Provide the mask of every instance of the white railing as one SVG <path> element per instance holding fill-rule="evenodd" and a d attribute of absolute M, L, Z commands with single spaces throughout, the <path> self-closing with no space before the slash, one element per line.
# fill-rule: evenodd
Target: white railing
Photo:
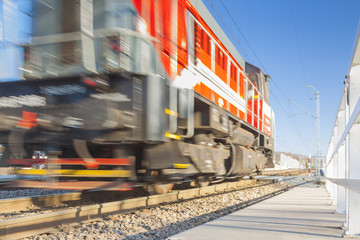
<path fill-rule="evenodd" d="M 337 207 L 337 211 L 345 213 L 344 234 L 356 235 L 360 235 L 360 145 L 360 48 L 359 35 L 355 46 L 354 53 L 349 72 L 345 85 L 338 112 L 326 159 L 326 166 L 325 173 L 328 180 L 326 186 L 332 197 L 334 203 Z"/>

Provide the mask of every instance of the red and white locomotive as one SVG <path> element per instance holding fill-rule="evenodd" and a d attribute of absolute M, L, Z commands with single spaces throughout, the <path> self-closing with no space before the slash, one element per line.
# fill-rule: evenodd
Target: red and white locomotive
<path fill-rule="evenodd" d="M 37 181 L 22 179 L 17 181 L 17 186 L 80 189 L 126 190 L 135 185 L 154 185 L 157 192 L 167 192 L 175 181 L 195 180 L 201 185 L 227 178 L 258 174 L 267 166 L 271 166 L 274 146 L 273 137 L 274 115 L 270 106 L 268 78 L 259 68 L 245 62 L 211 15 L 201 0 L 55 0 L 43 1 L 33 0 L 34 18 L 31 43 L 24 47 L 24 81 L 0 83 L 0 143 L 7 147 L 1 161 L 10 165 L 30 168 L 18 168 L 17 173 L 21 176 L 33 175 L 38 176 Z M 48 158 L 32 159 L 33 151 L 45 151 Z M 43 169 L 31 168 L 34 164 L 45 164 Z"/>

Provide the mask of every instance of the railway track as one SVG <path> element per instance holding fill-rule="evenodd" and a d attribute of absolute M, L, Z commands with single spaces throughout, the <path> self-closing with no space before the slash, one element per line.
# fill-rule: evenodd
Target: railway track
<path fill-rule="evenodd" d="M 291 176 L 303 174 L 307 173 L 307 170 L 301 169 L 268 169 L 264 171 L 263 171 L 262 175 L 271 176 Z"/>
<path fill-rule="evenodd" d="M 132 190 L 134 191 L 118 192 L 101 192 L 101 195 L 99 196 L 98 192 L 81 192 L 79 191 L 67 193 L 53 194 L 29 197 L 21 197 L 4 199 L 0 200 L 0 220 L 1 218 L 1 214 L 7 213 L 14 212 L 26 211 L 30 209 L 37 209 L 50 207 L 57 206 L 61 205 L 65 203 L 73 202 L 72 206 L 77 202 L 86 199 L 91 199 L 96 201 L 95 198 L 100 202 L 106 202 L 99 198 L 106 199 L 106 198 L 111 199 L 117 198 L 120 199 L 126 199 L 132 196 L 136 196 L 147 195 L 142 191 Z M 269 170 L 262 174 L 264 175 L 269 176 L 278 176 L 295 175 L 303 172 L 298 170 Z"/>
<path fill-rule="evenodd" d="M 47 232 L 54 231 L 54 226 L 64 224 L 77 224 L 87 222 L 97 221 L 107 215 L 112 214 L 123 213 L 129 211 L 133 211 L 140 208 L 148 208 L 167 203 L 172 203 L 211 195 L 222 194 L 227 192 L 245 190 L 243 189 L 263 186 L 272 184 L 263 180 L 258 184 L 254 186 L 256 180 L 240 180 L 242 181 L 223 183 L 205 187 L 185 190 L 173 191 L 171 193 L 160 195 L 155 195 L 117 201 L 100 203 L 84 206 L 75 207 L 68 209 L 55 210 L 51 212 L 43 213 L 30 216 L 17 217 L 0 221 L 0 239 L 17 239 Z M 26 208 L 25 202 L 32 203 L 37 202 L 45 205 L 50 205 L 55 203 L 59 204 L 62 202 L 78 200 L 82 197 L 80 192 L 49 196 L 43 196 L 36 199 L 26 199 L 22 204 L 19 199 L 14 199 L 12 205 L 8 199 L 7 208 L 13 211 L 21 211 L 13 209 L 15 205 L 20 206 L 16 209 L 22 209 Z M 285 188 L 271 195 L 275 195 L 287 190 L 286 186 Z M 5 209 L 2 204 L 6 202 L 4 200 L 0 202 L 0 209 Z"/>

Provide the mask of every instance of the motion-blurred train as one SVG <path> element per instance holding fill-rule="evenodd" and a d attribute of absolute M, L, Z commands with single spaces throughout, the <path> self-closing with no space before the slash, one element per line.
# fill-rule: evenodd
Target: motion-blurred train
<path fill-rule="evenodd" d="M 152 186 L 158 193 L 170 191 L 172 183 L 190 180 L 201 186 L 225 179 L 261 174 L 264 168 L 272 166 L 274 143 L 273 139 L 274 117 L 269 98 L 269 79 L 260 69 L 244 61 L 234 46 L 214 19 L 201 0 L 34 0 L 32 7 L 32 40 L 24 46 L 24 57 L 22 69 L 24 81 L 0 82 L 0 143 L 5 147 L 1 163 L 16 167 L 19 178 L 15 186 L 24 187 L 70 189 L 126 190 L 140 185 Z M 43 152 L 45 157 L 34 157 L 35 152 Z"/>

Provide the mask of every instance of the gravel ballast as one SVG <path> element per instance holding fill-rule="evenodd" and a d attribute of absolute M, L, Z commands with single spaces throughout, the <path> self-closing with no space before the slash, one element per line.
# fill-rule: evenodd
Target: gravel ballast
<path fill-rule="evenodd" d="M 289 186 L 285 183 L 276 183 L 269 185 L 265 185 L 260 184 L 256 187 L 194 199 L 172 204 L 165 204 L 152 208 L 135 211 L 128 213 L 106 216 L 101 221 L 73 226 L 63 225 L 58 227 L 54 233 L 34 236 L 29 238 L 24 238 L 27 240 L 36 240 L 57 239 L 61 240 L 84 239 L 88 240 L 97 239 L 164 239 L 181 232 L 248 206 L 252 202 L 258 201 L 262 197 L 287 188 Z"/>
<path fill-rule="evenodd" d="M 43 189 L 39 189 L 33 188 L 35 189 L 20 189 L 4 190 L 0 190 L 0 199 L 7 199 L 14 198 L 27 197 L 42 196 L 55 194 L 59 194 L 72 192 L 74 191 L 68 190 L 55 190 Z"/>

